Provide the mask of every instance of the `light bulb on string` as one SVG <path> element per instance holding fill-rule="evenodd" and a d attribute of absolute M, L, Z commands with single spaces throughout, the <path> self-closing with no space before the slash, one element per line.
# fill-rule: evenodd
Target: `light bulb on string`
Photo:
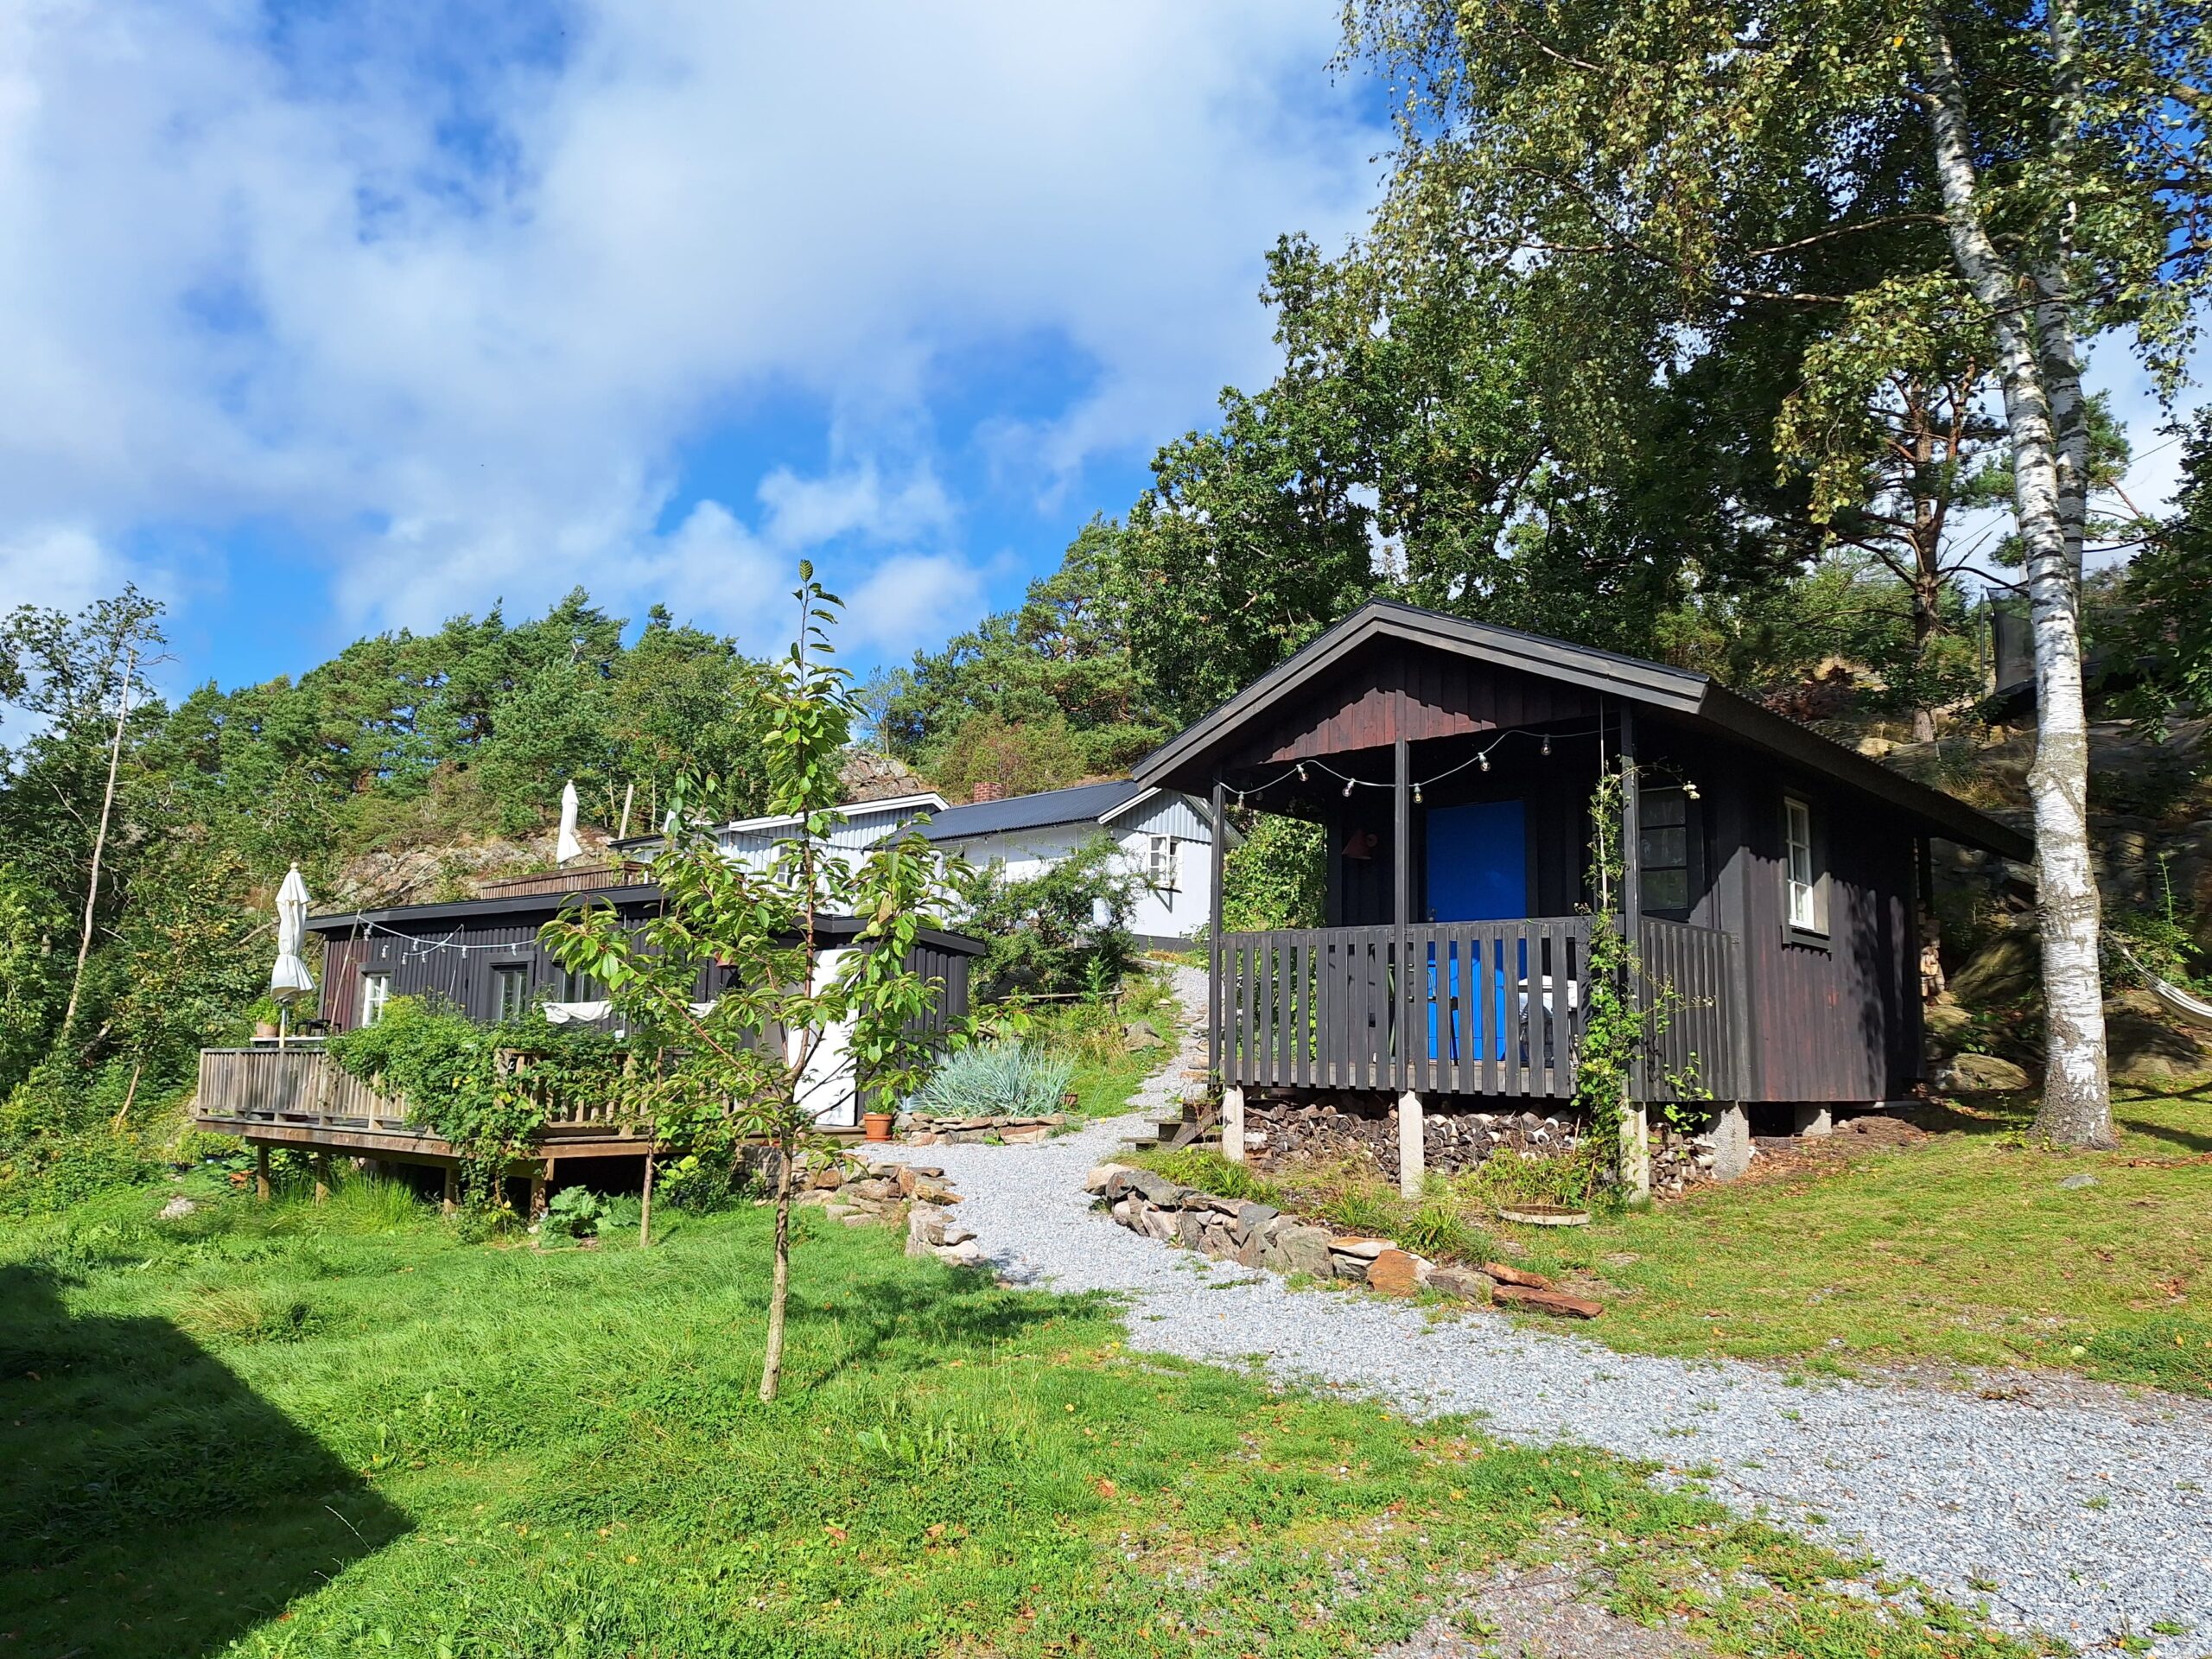
<path fill-rule="evenodd" d="M 1296 766 L 1296 774 L 1298 779 L 1301 783 L 1308 780 L 1306 769 L 1303 762 L 1300 762 Z"/>
<path fill-rule="evenodd" d="M 1543 756 L 1548 757 L 1551 753 L 1551 741 L 1549 734 L 1545 734 L 1542 737 L 1540 748 L 1540 753 Z"/>
<path fill-rule="evenodd" d="M 1245 791 L 1238 791 L 1236 794 L 1236 799 L 1235 804 L 1237 809 L 1243 810 L 1245 804 Z"/>
<path fill-rule="evenodd" d="M 1344 798 L 1349 798 L 1352 794 L 1356 780 L 1347 778 L 1345 781 L 1343 794 Z"/>
<path fill-rule="evenodd" d="M 1480 771 L 1486 773 L 1491 770 L 1491 766 L 1487 750 L 1478 753 L 1478 760 Z"/>
<path fill-rule="evenodd" d="M 1412 788 L 1412 800 L 1416 804 L 1422 804 L 1422 786 L 1417 783 Z"/>
<path fill-rule="evenodd" d="M 1682 785 L 1683 793 L 1687 799 L 1694 801 L 1700 798 L 1700 791 L 1694 781 L 1685 780 Z"/>

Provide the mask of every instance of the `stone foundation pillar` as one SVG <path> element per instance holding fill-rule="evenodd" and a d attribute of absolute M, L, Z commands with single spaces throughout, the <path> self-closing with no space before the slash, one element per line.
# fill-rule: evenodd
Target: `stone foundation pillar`
<path fill-rule="evenodd" d="M 1651 1189 L 1651 1173 L 1648 1105 L 1642 1102 L 1626 1101 L 1623 1103 L 1619 1135 L 1618 1160 L 1622 1183 L 1633 1201 L 1649 1200 Z"/>
<path fill-rule="evenodd" d="M 1719 1104 L 1713 1133 L 1713 1173 L 1716 1181 L 1731 1182 L 1748 1173 L 1752 1150 L 1747 1107 L 1739 1103 L 1726 1103 Z"/>
<path fill-rule="evenodd" d="M 1824 1136 L 1834 1133 L 1833 1109 L 1827 1104 L 1802 1104 L 1796 1108 L 1795 1133 L 1801 1136 Z"/>
<path fill-rule="evenodd" d="M 1397 1101 L 1398 1120 L 1399 1184 L 1402 1197 L 1409 1201 L 1418 1200 L 1423 1188 L 1426 1170 L 1423 1097 L 1416 1091 L 1402 1092 Z"/>
<path fill-rule="evenodd" d="M 1221 1110 L 1221 1154 L 1227 1161 L 1241 1163 L 1245 1160 L 1244 1091 L 1241 1086 L 1228 1086 L 1224 1089 Z"/>

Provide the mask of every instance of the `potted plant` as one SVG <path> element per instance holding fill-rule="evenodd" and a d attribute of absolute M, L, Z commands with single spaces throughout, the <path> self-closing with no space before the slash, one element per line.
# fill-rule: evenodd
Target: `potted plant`
<path fill-rule="evenodd" d="M 861 1114 L 864 1140 L 874 1142 L 883 1142 L 892 1141 L 894 1119 L 893 1112 L 881 1110 L 869 1110 Z"/>

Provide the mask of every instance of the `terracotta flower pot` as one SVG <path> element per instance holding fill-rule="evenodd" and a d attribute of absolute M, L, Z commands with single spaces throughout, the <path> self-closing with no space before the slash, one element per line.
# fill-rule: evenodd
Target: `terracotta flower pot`
<path fill-rule="evenodd" d="M 861 1116 L 865 1141 L 880 1142 L 891 1141 L 894 1118 L 893 1114 L 887 1112 L 867 1112 Z"/>

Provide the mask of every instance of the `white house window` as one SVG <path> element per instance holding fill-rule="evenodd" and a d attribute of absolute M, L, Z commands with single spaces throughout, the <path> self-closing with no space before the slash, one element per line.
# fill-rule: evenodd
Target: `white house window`
<path fill-rule="evenodd" d="M 1809 804 L 1795 798 L 1784 798 L 1787 918 L 1791 931 L 1818 934 L 1826 932 L 1820 874 L 1815 860 L 1812 813 Z"/>
<path fill-rule="evenodd" d="M 372 1027 L 379 1020 L 389 999 L 391 976 L 389 972 L 364 972 L 360 984 L 357 1025 L 362 1027 Z"/>
<path fill-rule="evenodd" d="M 1147 880 L 1154 889 L 1168 891 L 1176 889 L 1178 873 L 1178 842 L 1176 837 L 1167 835 L 1150 835 L 1147 838 Z"/>

